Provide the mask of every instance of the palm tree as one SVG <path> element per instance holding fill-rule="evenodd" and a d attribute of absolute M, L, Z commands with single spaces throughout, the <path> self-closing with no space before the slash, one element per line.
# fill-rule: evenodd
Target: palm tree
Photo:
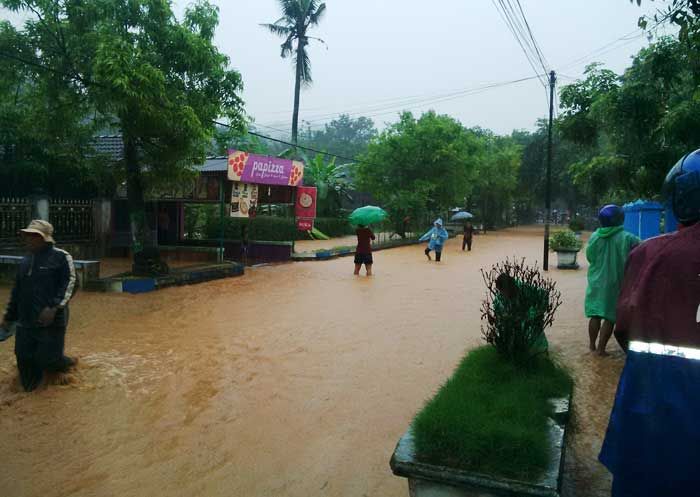
<path fill-rule="evenodd" d="M 307 31 L 310 27 L 318 25 L 326 9 L 326 3 L 320 3 L 316 0 L 278 0 L 284 15 L 273 24 L 261 24 L 273 33 L 285 39 L 281 46 L 281 57 L 285 58 L 295 54 L 295 70 L 296 74 L 293 116 L 292 123 L 292 140 L 296 145 L 298 133 L 298 120 L 301 84 L 309 86 L 312 82 L 310 61 L 306 47 L 311 39 L 317 40 L 325 43 L 321 39 L 307 36 Z"/>

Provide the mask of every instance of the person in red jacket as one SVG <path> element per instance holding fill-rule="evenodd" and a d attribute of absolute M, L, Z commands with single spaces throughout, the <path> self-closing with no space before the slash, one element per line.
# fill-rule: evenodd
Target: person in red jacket
<path fill-rule="evenodd" d="M 647 240 L 632 251 L 627 262 L 617 307 L 616 337 L 627 353 L 607 431 L 599 459 L 613 475 L 612 497 L 662 497 L 700 495 L 700 396 L 697 389 L 700 384 L 700 149 L 683 157 L 670 171 L 665 181 L 665 191 L 674 213 L 682 227 L 680 231 Z"/>
<path fill-rule="evenodd" d="M 368 227 L 360 225 L 356 231 L 357 241 L 358 241 L 355 253 L 354 261 L 355 265 L 354 275 L 358 275 L 363 264 L 365 265 L 367 276 L 372 276 L 372 271 L 373 259 L 371 245 L 371 241 L 376 239 L 372 231 Z"/>

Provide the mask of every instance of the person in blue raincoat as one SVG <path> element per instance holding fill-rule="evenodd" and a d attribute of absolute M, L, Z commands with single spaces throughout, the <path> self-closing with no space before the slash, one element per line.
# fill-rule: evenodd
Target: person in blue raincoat
<path fill-rule="evenodd" d="M 428 247 L 425 250 L 425 254 L 428 260 L 432 260 L 430 253 L 431 251 L 435 251 L 436 261 L 440 263 L 442 251 L 445 241 L 449 238 L 449 234 L 444 228 L 442 219 L 438 218 L 434 223 L 433 227 L 418 240 L 421 241 L 429 241 Z"/>
<path fill-rule="evenodd" d="M 681 230 L 650 239 L 633 249 L 627 263 L 618 303 L 615 336 L 627 352 L 625 365 L 619 381 L 613 409 L 599 459 L 613 475 L 612 497 L 686 497 L 700 495 L 700 370 L 700 149 L 683 157 L 670 171 L 665 182 L 665 191 Z"/>

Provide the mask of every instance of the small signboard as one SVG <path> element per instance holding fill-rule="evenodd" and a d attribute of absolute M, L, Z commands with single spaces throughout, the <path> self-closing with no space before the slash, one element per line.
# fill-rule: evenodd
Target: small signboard
<path fill-rule="evenodd" d="M 298 231 L 309 231 L 313 229 L 314 224 L 314 220 L 312 219 L 301 218 L 297 218 L 297 227 Z"/>
<path fill-rule="evenodd" d="M 295 214 L 297 218 L 316 218 L 317 195 L 317 191 L 316 187 L 302 186 L 297 187 L 295 208 Z"/>
<path fill-rule="evenodd" d="M 238 182 L 233 182 L 231 194 L 231 205 L 230 216 L 236 218 L 245 218 L 254 217 L 257 205 L 258 193 L 258 186 L 254 184 L 250 184 Z"/>

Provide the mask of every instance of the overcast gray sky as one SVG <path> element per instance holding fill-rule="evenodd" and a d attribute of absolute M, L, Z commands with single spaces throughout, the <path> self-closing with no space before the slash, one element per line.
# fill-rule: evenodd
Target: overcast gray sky
<path fill-rule="evenodd" d="M 327 0 L 327 13 L 320 26 L 309 33 L 324 39 L 328 46 L 313 42 L 310 48 L 314 85 L 302 92 L 300 117 L 317 128 L 341 112 L 371 116 L 379 126 L 396 120 L 399 109 L 408 108 L 416 113 L 431 109 L 454 116 L 467 126 L 479 125 L 501 133 L 508 133 L 515 128 L 533 129 L 536 119 L 545 116 L 547 109 L 545 90 L 537 79 L 439 102 L 418 102 L 460 90 L 532 76 L 533 71 L 490 0 Z M 640 8 L 626 0 L 521 0 L 532 30 L 552 68 L 561 72 L 560 84 L 571 82 L 567 77 L 578 77 L 587 63 L 598 60 L 619 72 L 629 65 L 631 56 L 647 43 L 644 37 L 621 40 L 609 46 L 600 55 L 571 63 L 635 31 L 639 16 L 663 5 L 663 1 L 647 2 Z M 277 0 L 212 0 L 221 10 L 216 42 L 244 77 L 246 110 L 258 124 L 286 130 L 290 129 L 294 82 L 291 61 L 279 58 L 281 40 L 260 27 L 259 23 L 272 22 L 281 16 Z M 175 11 L 180 16 L 190 0 L 174 0 Z"/>
<path fill-rule="evenodd" d="M 342 111 L 371 115 L 378 125 L 395 119 L 402 103 L 416 112 L 431 109 L 457 117 L 466 126 L 479 125 L 506 134 L 515 128 L 532 129 L 536 120 L 547 113 L 545 90 L 537 80 L 435 103 L 403 102 L 396 99 L 417 96 L 424 98 L 459 90 L 532 76 L 533 72 L 511 33 L 506 28 L 491 0 L 327 0 L 327 16 L 311 34 L 324 39 L 328 47 L 312 42 L 311 53 L 314 85 L 302 93 L 300 118 L 319 126 Z M 600 60 L 618 72 L 629 65 L 630 57 L 647 43 L 645 37 L 620 41 L 610 47 L 612 51 L 569 65 L 575 60 L 636 30 L 639 16 L 664 2 L 647 3 L 641 8 L 625 0 L 520 0 L 534 34 L 551 66 L 566 76 L 579 77 L 585 65 L 593 60 Z M 215 40 L 244 77 L 246 109 L 257 123 L 286 130 L 290 128 L 294 81 L 291 61 L 279 58 L 281 40 L 260 27 L 259 23 L 272 22 L 281 16 L 277 0 L 214 0 L 220 8 L 221 23 Z M 180 13 L 188 1 L 176 0 L 177 9 Z M 562 85 L 571 81 L 561 77 Z"/>

